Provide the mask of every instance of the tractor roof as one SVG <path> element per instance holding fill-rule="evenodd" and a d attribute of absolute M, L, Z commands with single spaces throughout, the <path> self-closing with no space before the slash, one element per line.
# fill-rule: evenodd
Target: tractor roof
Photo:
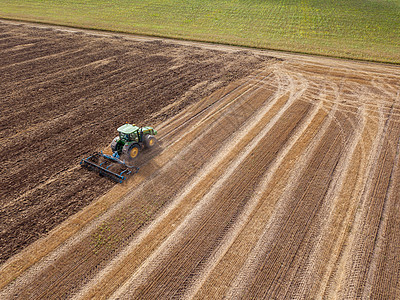
<path fill-rule="evenodd" d="M 117 129 L 119 133 L 120 132 L 126 134 L 130 134 L 138 130 L 140 128 L 135 125 L 127 124 L 125 124 L 121 126 Z"/>

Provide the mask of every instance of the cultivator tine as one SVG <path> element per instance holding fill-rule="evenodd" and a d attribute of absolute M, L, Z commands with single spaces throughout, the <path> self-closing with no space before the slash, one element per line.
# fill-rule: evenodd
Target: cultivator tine
<path fill-rule="evenodd" d="M 128 178 L 129 175 L 134 174 L 138 172 L 139 168 L 135 167 L 129 167 L 122 162 L 118 160 L 112 159 L 107 155 L 102 154 L 104 153 L 96 153 L 86 158 L 81 160 L 80 165 L 85 168 L 92 171 L 96 172 L 100 175 L 108 178 L 118 183 L 121 183 Z M 118 166 L 119 170 L 118 172 L 110 170 L 110 167 Z"/>

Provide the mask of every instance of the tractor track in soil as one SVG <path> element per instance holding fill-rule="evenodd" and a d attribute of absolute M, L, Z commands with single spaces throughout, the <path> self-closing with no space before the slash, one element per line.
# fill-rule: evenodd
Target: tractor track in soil
<path fill-rule="evenodd" d="M 106 35 L 27 24 L 18 26 L 0 22 L 0 47 L 8 56 L 0 57 L 5 71 L 1 121 L 0 141 L 16 154 L 13 158 L 2 148 L 10 174 L 1 174 L 7 188 L 2 193 L 2 224 L 14 223 L 2 230 L 2 246 L 8 259 L 0 267 L 0 299 L 24 298 L 124 299 L 141 298 L 333 298 L 395 298 L 399 296 L 400 270 L 396 265 L 400 256 L 398 224 L 399 201 L 400 113 L 400 82 L 399 67 L 233 48 L 155 40 L 135 41 L 135 37 Z M 89 148 L 103 149 L 121 118 L 156 123 L 161 145 L 156 151 L 142 154 L 141 171 L 122 185 L 114 185 L 74 166 Z M 128 98 L 133 96 L 136 107 L 124 111 Z M 50 100 L 30 103 L 34 94 Z M 60 151 L 69 151 L 57 165 Z M 53 150 L 46 147 L 46 140 L 57 145 Z M 28 178 L 23 176 L 29 169 L 34 173 Z M 22 237 L 15 236 L 33 225 Z M 27 146 L 18 149 L 17 139 Z M 23 125 L 14 121 L 23 115 Z M 97 134 L 98 142 L 89 139 Z M 45 237 L 39 237 L 54 227 Z"/>

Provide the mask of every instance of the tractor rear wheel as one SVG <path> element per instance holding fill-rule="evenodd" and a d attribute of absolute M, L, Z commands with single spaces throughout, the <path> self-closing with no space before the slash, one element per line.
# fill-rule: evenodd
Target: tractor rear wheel
<path fill-rule="evenodd" d="M 146 148 L 150 148 L 156 145 L 157 140 L 156 139 L 153 135 L 150 135 L 148 134 L 144 136 L 144 143 L 146 147 Z"/>

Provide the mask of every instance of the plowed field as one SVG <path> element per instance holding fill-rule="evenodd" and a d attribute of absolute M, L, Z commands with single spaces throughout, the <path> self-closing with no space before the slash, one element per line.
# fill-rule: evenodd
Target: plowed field
<path fill-rule="evenodd" d="M 116 128 L 127 122 L 153 126 L 182 110 L 186 106 L 208 95 L 230 82 L 249 74 L 252 70 L 267 62 L 270 58 L 246 54 L 206 50 L 193 47 L 186 47 L 159 41 L 138 42 L 100 34 L 90 35 L 24 25 L 18 26 L 3 22 L 0 26 L 0 153 L 2 169 L 0 176 L 2 187 L 0 193 L 1 204 L 0 211 L 0 263 L 8 258 L 95 199 L 109 190 L 114 184 L 108 180 L 95 177 L 80 169 L 78 161 L 94 152 L 107 147 L 117 133 Z"/>
<path fill-rule="evenodd" d="M 37 30 L 3 25 L 0 45 L 7 54 L 1 56 L 3 66 L 2 79 L 2 152 L 10 158 L 5 162 L 13 173 L 0 175 L 8 180 L 2 197 L 2 216 L 12 216 L 0 222 L 11 233 L 23 225 L 9 221 L 33 218 L 35 224 L 41 220 L 32 211 L 56 210 L 62 214 L 64 201 L 91 203 L 74 214 L 47 234 L 0 265 L 0 298 L 150 299 L 171 298 L 217 299 L 222 298 L 310 299 L 321 298 L 399 298 L 400 216 L 400 67 L 275 53 L 279 59 L 270 58 L 258 51 L 216 50 L 172 44 L 93 37 L 83 34 Z M 89 147 L 105 147 L 120 119 L 119 113 L 128 118 L 154 122 L 159 133 L 160 148 L 142 155 L 140 172 L 123 185 L 116 185 L 70 165 L 79 163 L 78 154 L 85 154 Z M 31 103 L 29 99 L 39 91 L 44 101 Z M 112 60 L 113 51 L 120 51 L 123 62 Z M 64 166 L 55 177 L 47 178 L 60 164 Z M 135 107 L 125 110 L 130 98 Z M 51 61 L 51 68 L 45 66 L 41 61 Z M 101 68 L 93 78 L 92 68 Z M 19 68 L 24 64 L 34 64 L 26 69 Z M 25 116 L 23 124 L 16 119 Z M 62 86 L 74 80 L 74 85 Z"/>

